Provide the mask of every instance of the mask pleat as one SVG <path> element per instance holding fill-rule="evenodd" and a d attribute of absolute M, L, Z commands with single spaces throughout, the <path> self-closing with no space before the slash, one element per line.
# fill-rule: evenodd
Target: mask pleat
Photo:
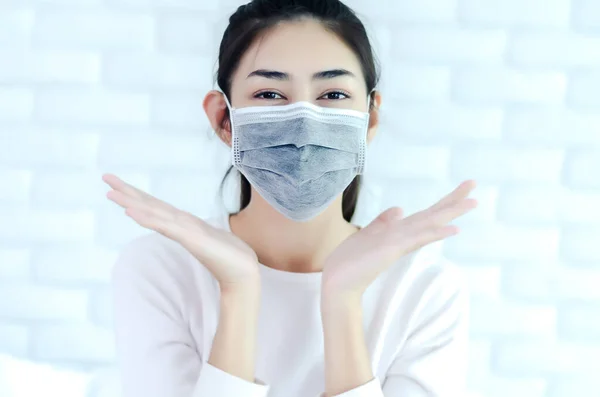
<path fill-rule="evenodd" d="M 297 221 L 306 221 L 316 216 L 335 200 L 363 169 L 365 164 L 366 143 L 369 115 L 354 110 L 323 108 L 307 103 L 296 103 L 291 105 L 252 107 L 232 110 L 233 133 L 232 160 L 236 167 L 267 202 L 287 217 Z"/>

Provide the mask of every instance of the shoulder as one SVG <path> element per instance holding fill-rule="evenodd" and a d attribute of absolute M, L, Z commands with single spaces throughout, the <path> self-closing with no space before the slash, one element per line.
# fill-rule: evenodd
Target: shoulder
<path fill-rule="evenodd" d="M 176 272 L 188 266 L 189 259 L 189 255 L 185 249 L 178 243 L 165 237 L 158 233 L 154 232 L 137 237 L 123 246 L 120 251 L 113 269 L 113 277 L 123 277 L 129 274 L 136 274 L 145 277 L 163 276 L 167 274 Z"/>
<path fill-rule="evenodd" d="M 427 247 L 409 255 L 395 270 L 395 281 L 402 290 L 401 309 L 417 323 L 424 321 L 432 317 L 445 317 L 450 321 L 461 319 L 465 319 L 468 308 L 468 286 L 463 271 L 458 264 L 444 257 L 441 253 L 441 245 Z"/>
<path fill-rule="evenodd" d="M 438 297 L 448 299 L 458 295 L 464 295 L 468 293 L 467 285 L 463 271 L 458 264 L 442 256 L 429 260 L 425 260 L 421 263 L 415 262 L 415 270 L 418 274 L 417 278 L 421 278 L 424 288 L 423 293 L 433 298 Z"/>
<path fill-rule="evenodd" d="M 409 278 L 413 287 L 413 292 L 424 295 L 424 298 L 432 298 L 436 297 L 449 298 L 458 294 L 463 294 L 467 293 L 467 286 L 463 271 L 456 263 L 443 256 L 442 251 L 442 244 L 435 244 L 423 248 L 412 255 L 409 261 L 406 274 Z"/>
<path fill-rule="evenodd" d="M 422 335 L 428 335 L 432 333 L 454 339 L 464 339 L 468 333 L 469 301 L 468 285 L 463 272 L 459 265 L 441 255 L 433 256 L 424 255 L 423 259 L 414 263 L 416 271 L 420 272 L 422 281 L 422 288 L 414 293 L 419 297 L 419 303 L 416 309 L 413 323 L 412 332 L 416 332 Z"/>

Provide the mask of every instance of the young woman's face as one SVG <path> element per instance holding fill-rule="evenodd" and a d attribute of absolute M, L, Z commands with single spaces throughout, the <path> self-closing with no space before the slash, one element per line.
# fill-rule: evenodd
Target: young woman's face
<path fill-rule="evenodd" d="M 283 105 L 301 101 L 307 101 L 319 106 L 367 111 L 367 94 L 365 81 L 358 58 L 350 48 L 334 34 L 325 30 L 319 22 L 311 20 L 291 21 L 275 27 L 259 39 L 246 51 L 232 79 L 231 96 L 232 107 L 239 108 L 254 106 Z"/>

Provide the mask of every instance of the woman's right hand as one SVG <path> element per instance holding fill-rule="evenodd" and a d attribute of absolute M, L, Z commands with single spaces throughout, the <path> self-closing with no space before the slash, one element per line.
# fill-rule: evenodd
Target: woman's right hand
<path fill-rule="evenodd" d="M 112 188 L 107 194 L 107 198 L 124 208 L 126 214 L 143 227 L 157 232 L 179 243 L 209 270 L 218 281 L 221 287 L 242 288 L 249 286 L 255 286 L 259 279 L 259 272 L 257 255 L 246 243 L 230 232 L 215 228 L 189 213 L 178 209 L 126 183 L 113 174 L 104 174 L 102 180 Z"/>

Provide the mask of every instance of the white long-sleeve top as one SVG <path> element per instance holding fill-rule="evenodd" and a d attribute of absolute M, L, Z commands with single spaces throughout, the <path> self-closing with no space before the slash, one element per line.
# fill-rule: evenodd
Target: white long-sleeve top
<path fill-rule="evenodd" d="M 255 382 L 250 382 L 218 369 L 207 362 L 218 324 L 220 291 L 217 281 L 207 269 L 179 244 L 155 232 L 135 239 L 122 250 L 113 271 L 115 322 L 117 348 L 125 397 L 320 397 L 324 390 L 324 345 L 320 309 L 321 273 L 291 273 L 260 265 L 262 290 L 259 314 Z M 365 335 L 374 375 L 371 381 L 339 396 L 344 397 L 423 397 L 428 396 L 463 397 L 466 373 L 468 336 L 467 326 L 468 300 L 460 272 L 454 264 L 421 251 L 403 258 L 378 277 L 365 292 L 362 303 Z M 229 230 L 229 214 L 206 221 L 214 226 Z"/>

